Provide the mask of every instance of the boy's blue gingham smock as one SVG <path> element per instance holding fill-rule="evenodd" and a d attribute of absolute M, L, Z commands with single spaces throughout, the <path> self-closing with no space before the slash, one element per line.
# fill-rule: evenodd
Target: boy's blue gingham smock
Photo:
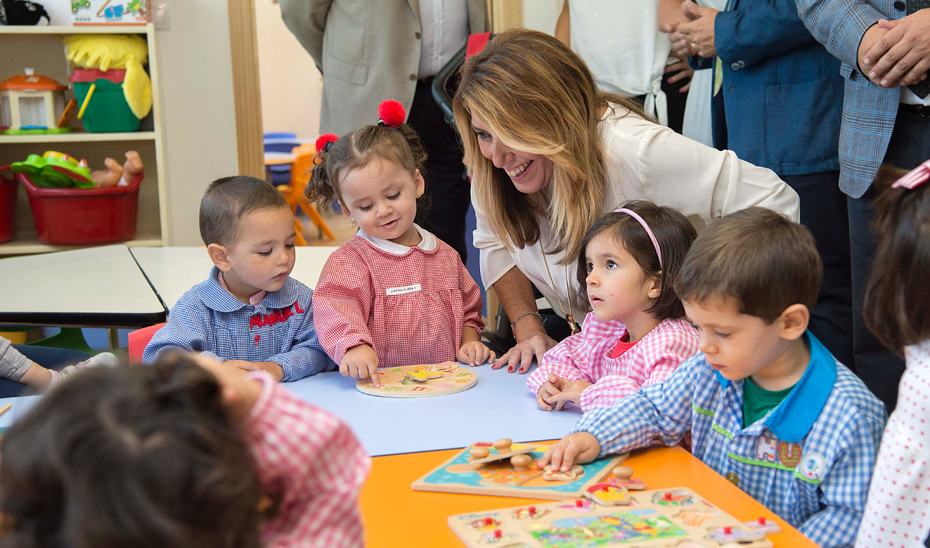
<path fill-rule="evenodd" d="M 318 373 L 337 369 L 336 365 L 323 350 L 318 340 L 313 324 L 311 300 L 312 292 L 307 286 L 289 277 L 281 289 L 269 293 L 256 305 L 242 303 L 217 282 L 218 269 L 214 266 L 207 280 L 195 286 L 184 294 L 170 311 L 167 325 L 158 331 L 144 350 L 143 363 L 152 363 L 161 351 L 168 349 L 179 349 L 202 353 L 219 360 L 243 360 L 251 362 L 271 361 L 281 366 L 284 374 L 283 381 L 292 381 Z"/>
<path fill-rule="evenodd" d="M 865 505 L 869 485 L 887 415 L 883 404 L 871 394 L 859 378 L 832 357 L 828 350 L 809 332 L 805 334 L 812 358 L 802 378 L 786 398 L 763 418 L 744 429 L 742 411 L 743 381 L 730 382 L 720 376 L 706 363 L 703 352 L 691 357 L 662 383 L 645 388 L 609 407 L 586 413 L 572 431 L 588 431 L 599 440 L 602 456 L 648 446 L 656 436 L 669 446 L 678 443 L 690 428 L 694 455 L 824 548 L 852 546 Z"/>

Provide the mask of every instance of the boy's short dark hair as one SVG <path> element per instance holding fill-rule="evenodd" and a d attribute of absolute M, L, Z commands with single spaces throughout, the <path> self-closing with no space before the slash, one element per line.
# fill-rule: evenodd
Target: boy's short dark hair
<path fill-rule="evenodd" d="M 213 244 L 228 245 L 234 242 L 238 234 L 238 225 L 241 218 L 248 213 L 259 209 L 270 208 L 288 207 L 286 200 L 278 190 L 266 181 L 251 176 L 232 176 L 218 179 L 210 183 L 201 201 L 199 217 L 200 232 L 205 245 Z"/>
<path fill-rule="evenodd" d="M 703 302 L 715 298 L 724 299 L 731 298 L 737 303 L 740 313 L 758 317 L 771 324 L 788 307 L 799 302 L 811 310 L 816 302 L 822 278 L 822 264 L 812 235 L 806 227 L 790 221 L 773 211 L 759 207 L 752 207 L 729 215 L 709 225 L 696 239 L 685 259 L 674 284 L 677 293 L 683 301 Z"/>

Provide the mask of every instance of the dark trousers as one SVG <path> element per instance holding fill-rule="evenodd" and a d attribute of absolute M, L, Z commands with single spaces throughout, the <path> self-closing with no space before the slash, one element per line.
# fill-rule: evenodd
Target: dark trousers
<path fill-rule="evenodd" d="M 444 121 L 443 113 L 431 96 L 432 77 L 417 82 L 414 100 L 407 121 L 408 125 L 415 130 L 424 144 L 428 156 L 425 165 L 425 208 L 418 207 L 417 222 L 456 250 L 464 263 L 467 255 L 465 240 L 465 219 L 470 203 L 470 187 L 463 162 L 463 151 L 454 129 Z"/>
<path fill-rule="evenodd" d="M 875 188 L 871 187 L 861 198 L 848 198 L 853 300 L 854 350 L 857 373 L 870 390 L 885 403 L 889 413 L 893 411 L 896 404 L 900 379 L 904 371 L 904 362 L 902 358 L 882 345 L 865 327 L 863 317 L 863 297 L 875 254 L 876 240 L 871 227 L 876 212 L 871 202 L 878 196 Z M 883 162 L 905 169 L 911 169 L 930 158 L 930 117 L 923 117 L 916 109 L 902 106 L 897 115 L 894 129 Z M 930 111 L 924 114 L 930 116 Z"/>
<path fill-rule="evenodd" d="M 48 347 L 21 345 L 12 345 L 15 349 L 32 361 L 48 369 L 59 370 L 67 366 L 76 364 L 93 357 L 89 354 L 76 350 Z M 4 379 L 0 379 L 0 398 L 34 395 L 34 391 L 17 382 Z"/>
<path fill-rule="evenodd" d="M 846 197 L 838 188 L 839 171 L 790 176 L 780 175 L 782 179 L 798 193 L 800 200 L 800 220 L 813 234 L 823 265 L 823 279 L 816 304 L 811 314 L 810 330 L 838 360 L 849 367 L 854 369 L 852 307 L 849 227 Z"/>

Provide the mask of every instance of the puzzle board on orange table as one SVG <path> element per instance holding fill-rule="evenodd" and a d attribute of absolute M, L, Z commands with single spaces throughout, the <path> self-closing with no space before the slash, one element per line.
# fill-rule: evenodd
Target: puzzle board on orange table
<path fill-rule="evenodd" d="M 780 531 L 773 521 L 760 518 L 759 523 L 743 523 L 721 510 L 686 487 L 659 490 L 630 492 L 631 506 L 600 506 L 585 498 L 527 506 L 522 506 L 450 516 L 447 523 L 469 548 L 501 547 L 506 548 L 654 548 L 770 548 L 774 545 L 764 535 Z"/>
<path fill-rule="evenodd" d="M 370 379 L 358 379 L 356 385 L 359 392 L 382 397 L 406 398 L 429 397 L 447 395 L 463 391 L 473 387 L 477 382 L 477 375 L 471 370 L 464 368 L 453 362 L 444 362 L 436 365 L 415 365 L 386 368 L 378 370 L 381 387 L 375 388 Z M 409 377 L 408 373 L 416 370 L 426 371 L 442 375 L 437 378 L 431 378 L 421 381 L 415 380 Z"/>
<path fill-rule="evenodd" d="M 596 460 L 580 467 L 584 470 L 576 479 L 563 481 L 549 481 L 543 479 L 543 470 L 538 469 L 536 463 L 548 449 L 548 445 L 529 443 L 514 443 L 510 449 L 515 452 L 530 446 L 535 446 L 534 450 L 528 454 L 533 458 L 526 471 L 516 471 L 509 459 L 486 463 L 478 467 L 469 463 L 470 450 L 475 447 L 491 447 L 492 443 L 480 442 L 467 447 L 440 466 L 413 482 L 412 490 L 469 494 L 476 494 L 557 500 L 581 496 L 585 489 L 610 475 L 612 470 L 627 458 L 628 454 Z M 492 449 L 491 455 L 497 451 Z"/>

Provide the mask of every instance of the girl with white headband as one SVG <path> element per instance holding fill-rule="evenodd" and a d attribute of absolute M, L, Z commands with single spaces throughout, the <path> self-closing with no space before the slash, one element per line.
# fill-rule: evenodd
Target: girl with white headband
<path fill-rule="evenodd" d="M 544 354 L 541 365 L 526 379 L 529 389 L 537 395 L 537 404 L 544 410 L 561 410 L 569 401 L 579 406 L 586 412 L 597 407 L 605 407 L 645 386 L 661 382 L 698 349 L 698 333 L 685 318 L 683 306 L 670 284 L 696 236 L 696 231 L 684 215 L 672 208 L 659 206 L 647 201 L 633 201 L 601 217 L 587 233 L 581 243 L 577 269 L 578 282 L 593 311 L 587 315 L 581 332 L 567 338 Z"/>

